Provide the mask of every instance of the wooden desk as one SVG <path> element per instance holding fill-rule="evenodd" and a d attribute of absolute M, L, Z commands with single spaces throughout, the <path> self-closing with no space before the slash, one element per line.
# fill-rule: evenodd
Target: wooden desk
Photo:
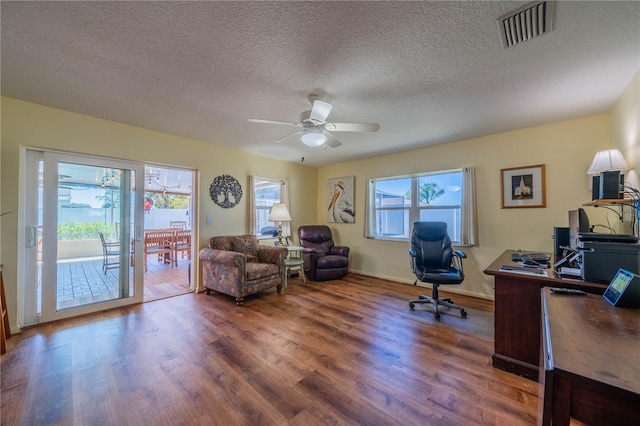
<path fill-rule="evenodd" d="M 542 425 L 569 425 L 571 417 L 591 425 L 640 425 L 640 310 L 614 307 L 597 295 L 578 296 L 556 295 L 546 288 L 541 291 L 543 341 L 542 346 L 540 376 L 540 397 L 538 423 Z"/>
<path fill-rule="evenodd" d="M 492 362 L 494 367 L 534 380 L 538 380 L 541 328 L 540 322 L 541 314 L 540 289 L 546 286 L 557 287 L 577 288 L 591 293 L 602 294 L 608 285 L 586 282 L 574 279 L 565 279 L 554 276 L 552 270 L 547 270 L 552 276 L 544 277 L 523 275 L 500 271 L 500 265 L 516 265 L 511 259 L 514 250 L 507 250 L 484 270 L 485 274 L 494 276 L 495 305 L 494 322 L 494 353 L 492 357 Z"/>

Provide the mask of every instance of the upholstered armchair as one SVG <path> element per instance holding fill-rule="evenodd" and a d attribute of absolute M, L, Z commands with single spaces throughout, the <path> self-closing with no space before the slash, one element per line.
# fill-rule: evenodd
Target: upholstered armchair
<path fill-rule="evenodd" d="M 273 247 L 259 244 L 257 238 L 252 235 L 240 235 L 238 236 L 221 236 L 208 238 L 208 248 L 200 249 L 199 256 L 203 265 L 203 282 L 206 294 L 211 294 L 212 290 L 235 297 L 237 306 L 242 306 L 245 296 L 256 293 L 269 288 L 276 287 L 277 293 L 281 291 L 284 282 L 285 266 L 284 261 L 289 251 L 284 247 Z"/>
<path fill-rule="evenodd" d="M 304 247 L 303 254 L 305 261 L 305 269 L 308 269 L 307 277 L 314 281 L 320 281 L 336 279 L 340 279 L 348 274 L 349 256 L 349 247 L 335 245 L 332 237 L 332 233 L 329 227 L 325 225 L 307 225 L 299 227 L 298 232 L 300 246 Z"/>

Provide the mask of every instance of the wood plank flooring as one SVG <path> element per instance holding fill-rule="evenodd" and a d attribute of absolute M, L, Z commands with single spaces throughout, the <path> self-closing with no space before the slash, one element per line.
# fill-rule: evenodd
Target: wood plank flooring
<path fill-rule="evenodd" d="M 222 295 L 188 294 L 30 328 L 10 339 L 1 366 L 1 424 L 6 425 L 206 425 L 534 425 L 537 413 L 537 383 L 492 368 L 492 302 L 454 295 L 454 301 L 466 307 L 470 315 L 464 320 L 456 312 L 444 313 L 438 323 L 426 306 L 410 310 L 407 302 L 423 290 L 410 285 L 352 274 L 341 280 L 305 283 L 294 277 L 280 295 L 274 289 L 247 298 L 243 307 L 237 307 L 231 297 Z"/>

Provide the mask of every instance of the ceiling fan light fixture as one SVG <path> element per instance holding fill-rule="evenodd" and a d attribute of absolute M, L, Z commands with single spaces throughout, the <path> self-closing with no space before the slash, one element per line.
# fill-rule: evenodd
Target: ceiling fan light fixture
<path fill-rule="evenodd" d="M 327 141 L 327 137 L 319 130 L 308 130 L 301 134 L 300 139 L 305 145 L 312 147 L 318 147 L 322 145 Z"/>
<path fill-rule="evenodd" d="M 315 122 L 321 123 L 325 122 L 329 114 L 332 109 L 332 105 L 326 102 L 318 100 L 315 100 L 312 105 L 312 109 L 310 113 L 310 119 Z"/>

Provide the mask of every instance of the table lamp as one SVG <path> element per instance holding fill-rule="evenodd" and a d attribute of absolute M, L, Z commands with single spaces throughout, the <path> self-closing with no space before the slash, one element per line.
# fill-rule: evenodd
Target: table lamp
<path fill-rule="evenodd" d="M 593 186 L 592 199 L 616 199 L 621 198 L 620 186 L 624 183 L 619 172 L 629 170 L 629 166 L 621 153 L 618 149 L 610 149 L 597 152 L 587 172 L 589 175 L 593 175 Z"/>
<path fill-rule="evenodd" d="M 278 227 L 278 240 L 280 246 L 284 246 L 282 238 L 282 228 L 281 223 L 285 221 L 291 221 L 291 217 L 288 211 L 286 204 L 282 203 L 274 203 L 272 207 L 269 215 L 268 220 L 275 223 Z"/>

